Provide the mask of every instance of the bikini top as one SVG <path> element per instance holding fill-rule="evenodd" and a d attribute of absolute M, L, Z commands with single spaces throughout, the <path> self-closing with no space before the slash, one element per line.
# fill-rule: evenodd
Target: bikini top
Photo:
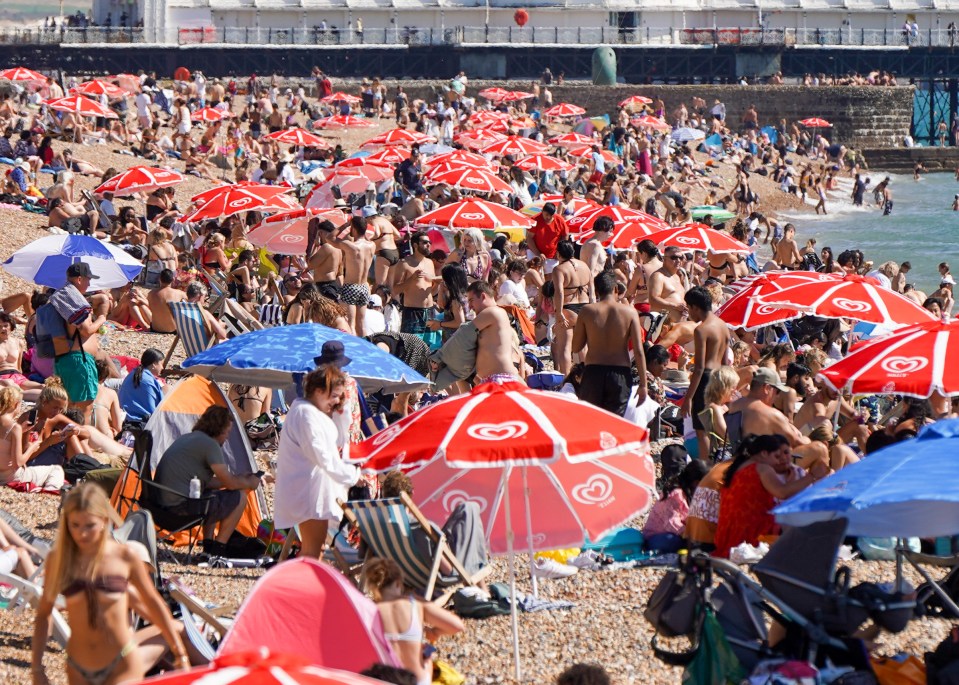
<path fill-rule="evenodd" d="M 397 642 L 406 642 L 421 643 L 423 639 L 423 626 L 415 599 L 411 595 L 410 599 L 411 609 L 411 619 L 409 628 L 405 631 L 401 633 L 394 633 L 384 632 L 384 636 L 388 641 Z"/>
<path fill-rule="evenodd" d="M 128 579 L 122 576 L 116 575 L 104 575 L 91 580 L 85 579 L 77 579 L 72 582 L 63 590 L 62 594 L 66 597 L 70 597 L 84 591 L 99 591 L 107 593 L 121 593 L 126 591 L 128 586 Z"/>

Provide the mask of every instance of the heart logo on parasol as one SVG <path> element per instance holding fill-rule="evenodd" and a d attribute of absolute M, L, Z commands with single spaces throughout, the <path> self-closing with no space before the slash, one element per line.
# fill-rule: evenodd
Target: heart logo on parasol
<path fill-rule="evenodd" d="M 467 429 L 467 434 L 472 437 L 481 440 L 504 440 L 519 437 L 527 433 L 529 428 L 525 422 L 517 421 L 510 421 L 497 424 L 487 423 L 474 424 Z"/>
<path fill-rule="evenodd" d="M 895 356 L 884 359 L 881 363 L 881 368 L 891 374 L 904 375 L 918 371 L 924 368 L 929 364 L 928 360 L 922 357 L 915 357 Z"/>
<path fill-rule="evenodd" d="M 609 477 L 602 474 L 597 474 L 590 477 L 585 483 L 575 486 L 572 490 L 571 494 L 574 499 L 583 504 L 589 505 L 606 503 L 610 498 L 613 490 L 613 485 L 612 481 Z"/>

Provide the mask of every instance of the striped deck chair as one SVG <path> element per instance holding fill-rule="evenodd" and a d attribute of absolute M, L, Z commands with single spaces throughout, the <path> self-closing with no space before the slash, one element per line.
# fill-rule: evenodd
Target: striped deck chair
<path fill-rule="evenodd" d="M 185 302 L 168 303 L 176 325 L 176 336 L 164 359 L 164 368 L 168 365 L 178 343 L 182 342 L 185 355 L 188 358 L 207 349 L 213 344 L 213 340 L 207 333 L 200 304 Z"/>
<path fill-rule="evenodd" d="M 43 591 L 42 586 L 33 581 L 22 578 L 12 574 L 0 573 L 0 588 L 2 588 L 6 607 L 16 612 L 23 612 L 27 608 L 35 610 L 39 604 Z M 61 611 L 65 606 L 61 596 L 51 614 L 50 621 L 54 640 L 60 645 L 65 648 L 71 633 L 69 626 Z"/>
<path fill-rule="evenodd" d="M 346 503 L 340 502 L 347 520 L 357 526 L 361 536 L 375 556 L 392 559 L 403 570 L 405 583 L 427 599 L 442 607 L 460 585 L 473 586 L 492 571 L 490 565 L 471 576 L 451 551 L 442 531 L 428 521 L 418 509 L 407 494 L 403 493 L 400 498 L 371 500 L 357 500 Z M 411 517 L 431 536 L 436 551 L 433 559 L 423 558 L 414 544 Z M 452 576 L 440 576 L 440 564 L 445 558 L 457 572 Z M 435 593 L 438 585 L 442 587 L 442 591 Z"/>

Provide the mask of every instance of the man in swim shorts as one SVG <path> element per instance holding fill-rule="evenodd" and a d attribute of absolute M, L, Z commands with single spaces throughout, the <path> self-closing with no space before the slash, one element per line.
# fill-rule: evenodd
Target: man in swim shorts
<path fill-rule="evenodd" d="M 705 393 L 712 371 L 722 366 L 729 346 L 729 330 L 726 324 L 712 312 L 713 303 L 710 291 L 700 285 L 687 291 L 684 297 L 690 320 L 697 323 L 693 336 L 695 364 L 688 389 L 681 408 L 682 415 L 691 415 L 692 423 L 696 432 L 700 459 L 706 459 L 708 455 L 708 439 L 699 414 L 706 408 Z"/>

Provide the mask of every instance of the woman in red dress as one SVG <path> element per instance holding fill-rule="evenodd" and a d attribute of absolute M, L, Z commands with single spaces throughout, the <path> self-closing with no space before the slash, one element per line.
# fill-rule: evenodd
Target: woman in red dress
<path fill-rule="evenodd" d="M 735 458 L 726 473 L 720 493 L 720 507 L 713 556 L 727 558 L 731 549 L 744 542 L 757 545 L 760 537 L 778 533 L 778 527 L 771 512 L 777 502 L 787 499 L 828 474 L 828 469 L 820 463 L 814 464 L 809 474 L 793 467 L 791 448 L 785 437 L 780 435 L 750 435 L 743 440 Z"/>

